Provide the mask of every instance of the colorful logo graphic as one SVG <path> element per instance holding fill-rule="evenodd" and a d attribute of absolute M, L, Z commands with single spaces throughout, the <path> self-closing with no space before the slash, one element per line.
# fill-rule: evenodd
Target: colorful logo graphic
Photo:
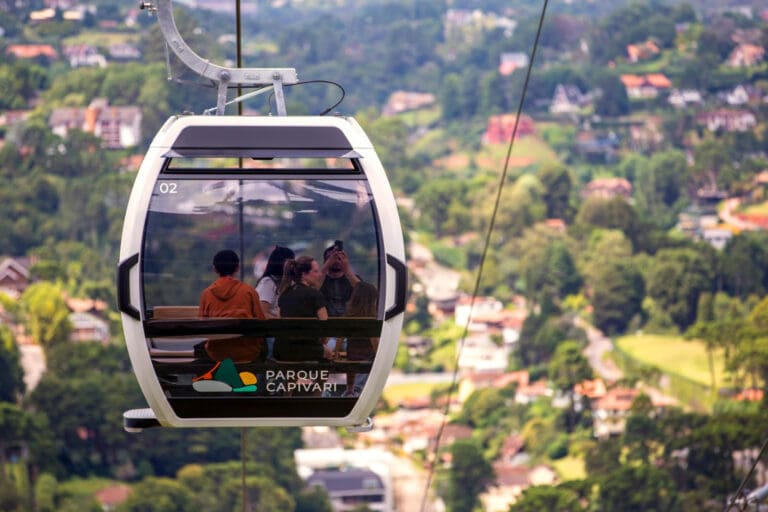
<path fill-rule="evenodd" d="M 258 380 L 255 374 L 251 372 L 238 372 L 232 359 L 228 358 L 222 361 L 217 363 L 213 368 L 204 374 L 194 378 L 192 384 L 194 390 L 200 392 L 206 393 L 219 392 L 256 392 L 258 389 L 257 385 Z"/>

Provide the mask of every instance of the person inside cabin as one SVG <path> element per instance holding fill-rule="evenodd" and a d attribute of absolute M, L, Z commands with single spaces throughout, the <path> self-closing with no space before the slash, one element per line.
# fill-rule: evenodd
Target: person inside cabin
<path fill-rule="evenodd" d="M 234 251 L 227 249 L 217 252 L 213 259 L 213 268 L 219 277 L 202 292 L 199 303 L 199 318 L 245 318 L 266 319 L 258 292 L 251 286 L 234 277 L 240 266 L 239 256 Z M 206 340 L 204 347 L 208 356 L 216 362 L 229 358 L 238 363 L 250 362 L 264 359 L 266 355 L 265 343 L 263 337 L 247 336 L 240 336 L 231 338 Z"/>
<path fill-rule="evenodd" d="M 295 259 L 289 259 L 285 261 L 283 276 L 278 292 L 278 302 L 281 318 L 312 318 L 323 320 L 328 320 L 328 312 L 325 298 L 319 290 L 323 281 L 323 275 L 316 260 L 309 256 L 301 256 Z M 275 359 L 286 361 L 308 361 L 326 359 L 331 359 L 333 355 L 325 340 L 321 337 L 296 338 L 292 337 L 282 337 L 275 340 L 274 353 Z"/>
<path fill-rule="evenodd" d="M 347 254 L 344 250 L 342 241 L 338 240 L 324 251 L 324 263 L 322 269 L 323 279 L 320 291 L 326 299 L 328 307 L 328 315 L 332 317 L 344 316 L 347 304 L 354 288 L 361 280 L 351 269 Z"/>
<path fill-rule="evenodd" d="M 276 245 L 270 254 L 264 272 L 257 282 L 256 286 L 256 290 L 260 297 L 262 309 L 268 319 L 280 318 L 280 311 L 278 303 L 278 288 L 282 279 L 285 261 L 289 259 L 295 259 L 295 252 L 289 248 Z M 273 358 L 275 337 L 266 337 L 267 349 L 267 359 Z"/>
<path fill-rule="evenodd" d="M 378 300 L 378 290 L 371 284 L 362 281 L 355 286 L 346 308 L 345 316 L 356 318 L 368 318 L 375 319 L 377 314 Z M 348 338 L 346 345 L 346 359 L 350 361 L 372 361 L 375 356 L 379 343 L 379 337 L 363 337 L 361 338 Z M 362 374 L 348 373 L 346 380 L 346 390 L 343 397 L 358 396 L 367 380 L 368 374 Z"/>

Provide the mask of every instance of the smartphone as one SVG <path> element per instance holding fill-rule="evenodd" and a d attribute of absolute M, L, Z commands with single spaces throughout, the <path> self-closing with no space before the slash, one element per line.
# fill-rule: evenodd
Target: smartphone
<path fill-rule="evenodd" d="M 334 244 L 335 246 L 339 251 L 343 251 L 343 241 L 339 240 L 335 240 Z"/>

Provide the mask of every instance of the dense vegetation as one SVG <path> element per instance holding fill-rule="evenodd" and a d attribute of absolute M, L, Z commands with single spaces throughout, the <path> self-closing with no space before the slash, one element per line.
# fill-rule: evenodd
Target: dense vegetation
<path fill-rule="evenodd" d="M 581 2 L 553 7 L 547 17 L 523 111 L 535 120 L 536 131 L 514 141 L 520 163 L 509 167 L 479 291 L 506 301 L 521 293 L 536 307 L 526 321 L 510 366 L 549 376 L 563 390 L 590 373 L 579 355 L 585 338 L 571 320 L 579 314 L 610 335 L 643 330 L 703 339 L 710 349 L 726 348 L 733 386 L 763 385 L 768 377 L 768 233 L 739 231 L 721 252 L 674 229 L 682 212 L 709 207 L 700 191 L 716 191 L 754 203 L 765 200 L 765 189 L 753 177 L 766 167 L 768 105 L 759 101 L 743 107 L 756 114 L 757 126 L 745 132 L 709 131 L 695 122 L 698 111 L 720 107 L 722 94 L 742 83 L 768 94 L 768 64 L 733 69 L 723 63 L 734 47 L 733 31 L 757 31 L 762 46 L 768 46 L 767 22 L 719 8 L 723 2 Z M 143 149 L 169 113 L 199 112 L 215 103 L 214 89 L 166 81 L 162 40 L 153 20 L 142 17 L 134 28 L 121 26 L 118 33 L 139 43 L 143 62 L 71 70 L 65 62 L 4 60 L 0 65 L 0 111 L 22 108 L 39 99 L 27 120 L 6 130 L 0 154 L 0 254 L 37 257 L 32 271 L 35 282 L 17 302 L 1 296 L 5 319 L 21 323 L 46 348 L 48 371 L 35 391 L 26 395 L 12 330 L 0 324 L 0 510 L 94 510 L 93 496 L 75 493 L 65 483 L 76 477 L 106 477 L 141 483 L 122 510 L 146 510 L 148 497 L 164 497 L 163 510 L 238 510 L 239 431 L 151 431 L 136 437 L 120 428 L 121 412 L 142 403 L 114 322 L 114 346 L 72 345 L 61 292 L 106 300 L 114 311 L 113 279 L 123 212 L 134 172 L 124 158 Z M 303 79 L 332 79 L 342 84 L 348 96 L 338 110 L 356 115 L 373 139 L 399 196 L 414 198 L 415 208 L 401 211 L 409 233 L 430 245 L 440 261 L 464 272 L 463 289 L 472 292 L 506 149 L 480 144 L 488 115 L 515 112 L 523 90 L 525 68 L 504 77 L 497 72 L 501 52 L 531 52 L 539 5 L 510 6 L 506 1 L 451 2 L 453 8 L 478 8 L 517 20 L 514 31 L 477 25 L 447 31 L 443 2 L 354 2 L 354 8 L 330 9 L 324 1 L 260 8 L 259 15 L 246 19 L 246 66 L 294 65 Z M 764 415 L 747 406 L 720 404 L 711 415 L 671 410 L 652 417 L 645 399 L 638 399 L 623 437 L 598 443 L 590 436 L 590 417 L 575 407 L 509 406 L 512 389 L 489 389 L 470 398 L 456 421 L 475 428 L 474 439 L 451 446 L 455 468 L 440 489 L 451 510 L 471 510 L 491 475 L 490 465 L 505 435 L 521 431 L 528 452 L 544 461 L 575 455 L 586 460 L 587 478 L 553 487 L 529 489 L 513 510 L 720 510 L 744 471 L 734 466 L 732 452 L 759 446 Z M 301 489 L 291 452 L 302 443 L 296 429 L 248 431 L 248 486 L 261 510 L 326 510 L 328 502 Z M 143 112 L 143 145 L 126 151 L 105 151 L 95 137 L 75 130 L 64 140 L 50 131 L 46 120 L 55 106 L 85 106 L 99 96 L 116 105 L 139 105 Z M 25 17 L 40 2 L 0 2 L 3 42 L 76 42 L 100 32 L 96 21 L 124 19 L 125 9 L 103 0 L 81 26 L 61 19 L 33 26 Z M 234 59 L 234 45 L 216 43 L 219 35 L 233 32 L 231 16 L 182 10 L 175 20 L 190 45 L 208 59 Z M 449 325 L 431 326 L 426 297 L 414 296 L 415 312 L 408 319 L 407 332 L 434 338 L 433 352 L 423 359 L 399 358 L 402 367 L 411 370 L 449 368 L 458 330 Z M 621 73 L 664 73 L 677 87 L 698 89 L 706 99 L 703 106 L 675 110 L 659 99 L 630 100 L 620 80 Z M 571 118 L 554 118 L 545 109 L 559 83 L 597 93 L 592 105 Z M 309 84 L 287 90 L 289 113 L 317 113 L 337 101 L 337 89 Z M 426 111 L 389 117 L 378 114 L 390 94 L 399 89 L 434 93 L 438 103 Z M 624 178 L 633 185 L 631 198 L 582 198 L 581 191 L 591 179 L 610 176 Z M 640 65 L 626 61 L 626 46 L 650 39 L 662 49 L 659 56 Z M 579 134 L 617 141 L 613 151 L 596 154 L 581 150 Z M 631 132 L 652 118 L 661 135 L 642 146 L 632 145 Z M 562 219 L 568 229 L 554 229 L 541 221 Z M 265 103 L 247 106 L 266 114 Z M 457 244 L 467 232 L 482 234 Z"/>

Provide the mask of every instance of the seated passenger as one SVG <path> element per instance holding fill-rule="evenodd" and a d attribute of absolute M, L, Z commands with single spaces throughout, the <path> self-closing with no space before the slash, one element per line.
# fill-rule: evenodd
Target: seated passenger
<path fill-rule="evenodd" d="M 262 319 L 266 318 L 261 306 L 259 295 L 253 287 L 235 278 L 234 274 L 239 270 L 239 257 L 233 250 L 223 250 L 214 255 L 213 266 L 219 278 L 201 293 L 199 307 L 199 318 L 251 318 Z M 221 340 L 210 339 L 205 342 L 205 350 L 209 357 L 216 361 L 222 361 L 227 358 L 239 363 L 248 362 L 264 359 L 266 353 L 264 340 L 260 337 L 240 336 Z"/>
<path fill-rule="evenodd" d="M 280 318 L 280 312 L 278 304 L 278 288 L 283 276 L 284 266 L 285 260 L 295 258 L 294 251 L 289 248 L 277 245 L 270 253 L 264 272 L 257 282 L 256 289 L 260 297 L 262 308 L 265 314 L 268 319 Z M 266 337 L 268 351 L 267 358 L 272 359 L 274 356 L 274 337 Z"/>
<path fill-rule="evenodd" d="M 328 304 L 328 313 L 332 318 L 345 315 L 346 305 L 352 294 L 353 289 L 361 280 L 352 270 L 346 253 L 343 248 L 343 242 L 338 240 L 324 251 L 324 263 L 322 269 L 323 279 L 320 289 Z"/>
<path fill-rule="evenodd" d="M 316 260 L 308 256 L 302 256 L 295 259 L 286 260 L 282 280 L 278 294 L 278 302 L 281 318 L 314 318 L 327 321 L 328 315 L 325 299 L 319 290 L 322 283 L 323 277 Z M 305 361 L 331 358 L 332 353 L 322 338 L 314 337 L 297 339 L 284 337 L 276 340 L 274 348 L 275 359 L 287 361 Z"/>
<path fill-rule="evenodd" d="M 378 292 L 375 286 L 361 281 L 355 286 L 345 312 L 347 317 L 368 318 L 375 318 L 377 313 L 378 299 Z M 347 353 L 346 358 L 351 361 L 372 361 L 378 348 L 379 340 L 378 336 L 369 338 L 348 338 L 346 346 Z M 367 380 L 368 374 L 362 374 L 348 373 L 344 396 L 358 396 Z"/>

